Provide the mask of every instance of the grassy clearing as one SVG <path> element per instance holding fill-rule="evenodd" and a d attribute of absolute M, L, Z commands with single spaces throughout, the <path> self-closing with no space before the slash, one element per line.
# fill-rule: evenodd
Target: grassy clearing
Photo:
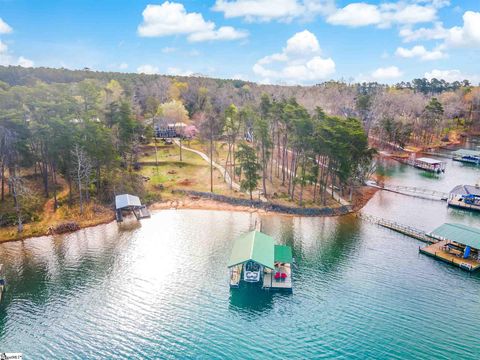
<path fill-rule="evenodd" d="M 162 149 L 157 151 L 158 166 L 156 165 L 155 156 L 155 150 L 153 146 L 149 146 L 142 149 L 142 157 L 138 160 L 142 165 L 141 174 L 147 178 L 146 187 L 149 192 L 161 192 L 163 198 L 170 198 L 172 189 L 180 189 L 200 191 L 210 191 L 210 167 L 208 163 L 198 155 L 187 150 L 183 150 L 182 157 L 183 161 L 179 162 L 179 147 L 174 144 L 169 146 L 163 146 Z M 229 189 L 227 184 L 223 181 L 223 177 L 218 170 L 214 169 L 214 192 L 223 194 L 234 195 L 234 192 Z"/>

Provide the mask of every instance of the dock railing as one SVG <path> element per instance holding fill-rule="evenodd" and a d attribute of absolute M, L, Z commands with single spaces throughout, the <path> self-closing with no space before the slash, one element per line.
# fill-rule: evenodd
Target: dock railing
<path fill-rule="evenodd" d="M 391 185 L 387 184 L 383 185 L 379 185 L 371 181 L 367 182 L 367 186 L 375 187 L 382 190 L 393 192 L 409 196 L 428 199 L 432 200 L 447 201 L 449 194 L 447 193 L 435 190 L 421 188 L 408 186 L 396 185 Z"/>
<path fill-rule="evenodd" d="M 357 216 L 362 219 L 381 226 L 395 231 L 414 238 L 426 243 L 433 243 L 438 241 L 438 240 L 430 236 L 424 231 L 411 226 L 401 224 L 397 222 L 378 217 L 371 215 L 358 212 Z"/>

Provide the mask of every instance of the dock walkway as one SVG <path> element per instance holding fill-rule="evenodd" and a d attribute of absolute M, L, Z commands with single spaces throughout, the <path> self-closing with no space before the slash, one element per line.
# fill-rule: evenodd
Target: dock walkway
<path fill-rule="evenodd" d="M 374 187 L 379 189 L 396 193 L 404 195 L 409 196 L 431 200 L 447 201 L 449 194 L 447 193 L 435 190 L 407 186 L 386 184 L 384 185 L 379 185 L 372 181 L 367 181 L 366 184 L 367 186 Z"/>
<path fill-rule="evenodd" d="M 359 213 L 358 212 L 357 216 L 362 219 L 381 226 L 395 231 L 414 238 L 423 242 L 430 244 L 438 241 L 438 240 L 429 236 L 425 231 L 409 226 L 405 225 L 392 221 L 371 215 Z"/>
<path fill-rule="evenodd" d="M 433 257 L 442 261 L 453 265 L 467 271 L 473 272 L 480 269 L 480 259 L 468 258 L 470 259 L 463 259 L 463 254 L 445 250 L 445 246 L 449 240 L 444 240 L 431 236 L 427 232 L 413 227 L 404 225 L 396 222 L 381 218 L 366 214 L 358 213 L 357 216 L 362 219 L 416 239 L 429 245 L 418 249 L 420 253 Z"/>

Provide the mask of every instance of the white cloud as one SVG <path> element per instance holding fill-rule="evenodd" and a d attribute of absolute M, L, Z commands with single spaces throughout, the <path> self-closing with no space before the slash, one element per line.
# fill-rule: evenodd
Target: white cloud
<path fill-rule="evenodd" d="M 362 26 L 375 25 L 381 28 L 389 27 L 394 24 L 403 25 L 430 22 L 436 19 L 437 8 L 430 4 L 423 5 L 408 3 L 404 1 L 394 3 L 384 3 L 379 5 L 369 4 L 363 2 L 353 3 L 349 4 L 343 8 L 338 9 L 327 18 L 327 22 L 334 25 L 343 25 L 353 27 L 358 27 Z"/>
<path fill-rule="evenodd" d="M 124 70 L 128 68 L 128 64 L 124 62 L 120 64 L 119 64 L 118 68 L 121 70 Z"/>
<path fill-rule="evenodd" d="M 417 29 L 413 30 L 412 28 L 408 27 L 401 29 L 399 33 L 400 37 L 402 37 L 404 42 L 410 42 L 420 40 L 438 40 L 445 39 L 448 35 L 448 30 L 444 28 L 442 22 L 436 22 L 433 28 L 424 28 L 424 27 Z"/>
<path fill-rule="evenodd" d="M 362 3 L 353 3 L 348 5 L 343 8 L 338 10 L 327 18 L 327 22 L 334 25 L 344 25 L 354 27 L 371 25 L 375 25 L 381 23 L 381 14 L 379 10 L 378 6 L 370 4 Z"/>
<path fill-rule="evenodd" d="M 430 79 L 434 78 L 438 79 L 442 79 L 448 82 L 461 81 L 467 79 L 473 82 L 480 82 L 480 75 L 471 75 L 462 73 L 459 69 L 443 70 L 435 69 L 430 72 L 426 72 L 424 76 L 425 78 Z"/>
<path fill-rule="evenodd" d="M 16 65 L 26 67 L 31 67 L 35 66 L 33 61 L 22 56 L 18 57 L 20 58 L 15 58 L 8 50 L 8 45 L 0 40 L 0 65 Z"/>
<path fill-rule="evenodd" d="M 400 31 L 400 35 L 404 40 L 406 42 L 422 40 L 444 40 L 444 47 L 453 47 L 476 48 L 480 47 L 480 12 L 466 11 L 463 15 L 463 25 L 445 29 L 442 23 L 437 22 L 433 28 L 422 28 L 413 30 L 410 28 L 405 28 Z"/>
<path fill-rule="evenodd" d="M 327 15 L 335 10 L 335 0 L 242 0 L 216 0 L 212 10 L 224 13 L 225 18 L 230 18 L 241 17 L 249 21 L 269 21 L 273 20 L 286 21 L 290 21 L 295 18 L 310 18 L 318 14 Z"/>
<path fill-rule="evenodd" d="M 419 58 L 425 61 L 437 60 L 446 57 L 446 54 L 442 52 L 439 48 L 429 51 L 424 46 L 418 45 L 409 49 L 401 47 L 398 47 L 395 53 L 398 56 L 404 58 Z"/>
<path fill-rule="evenodd" d="M 316 35 L 306 30 L 301 32 L 297 33 L 288 40 L 286 46 L 281 53 L 277 53 L 267 56 L 257 61 L 253 68 L 254 73 L 263 78 L 264 82 L 284 82 L 292 84 L 305 83 L 310 83 L 325 79 L 330 76 L 335 72 L 335 62 L 330 58 L 321 58 L 321 50 Z"/>
<path fill-rule="evenodd" d="M 5 34 L 10 33 L 14 30 L 1 18 L 0 19 L 0 34 Z"/>
<path fill-rule="evenodd" d="M 146 74 L 158 74 L 159 72 L 159 68 L 155 66 L 149 64 L 145 64 L 140 66 L 137 68 L 137 73 Z"/>
<path fill-rule="evenodd" d="M 244 38 L 248 36 L 247 32 L 227 26 L 216 29 L 216 25 L 210 21 L 205 21 L 201 13 L 187 13 L 183 4 L 167 1 L 160 5 L 147 5 L 143 12 L 143 23 L 138 26 L 138 35 L 145 37 L 157 37 L 175 35 L 187 35 L 188 41 L 226 40 L 232 40 Z"/>
<path fill-rule="evenodd" d="M 450 0 L 416 0 L 415 2 L 419 4 L 425 4 L 430 5 L 436 8 L 440 8 L 448 6 L 450 6 L 451 2 Z"/>
<path fill-rule="evenodd" d="M 446 40 L 446 44 L 455 47 L 480 47 L 480 12 L 466 11 L 463 16 L 464 23 L 462 27 L 457 26 L 450 29 Z"/>
<path fill-rule="evenodd" d="M 5 53 L 7 52 L 8 48 L 8 47 L 5 43 L 0 40 L 0 54 Z"/>
<path fill-rule="evenodd" d="M 396 79 L 402 76 L 403 74 L 397 66 L 391 66 L 387 67 L 381 67 L 377 69 L 371 73 L 371 77 L 376 80 L 382 81 L 383 80 L 387 80 L 385 81 Z"/>
<path fill-rule="evenodd" d="M 188 76 L 190 76 L 194 74 L 194 72 L 193 71 L 185 70 L 181 70 L 180 68 L 175 67 L 171 67 L 167 68 L 167 73 L 169 75 Z"/>
<path fill-rule="evenodd" d="M 223 26 L 217 29 L 219 30 L 214 30 L 202 32 L 193 33 L 189 35 L 188 39 L 193 42 L 197 42 L 213 40 L 235 40 L 245 38 L 248 36 L 248 32 L 241 30 L 236 30 L 235 28 L 228 26 Z"/>
<path fill-rule="evenodd" d="M 34 66 L 34 62 L 33 61 L 22 56 L 20 56 L 17 62 L 18 65 L 24 67 L 32 67 Z"/>

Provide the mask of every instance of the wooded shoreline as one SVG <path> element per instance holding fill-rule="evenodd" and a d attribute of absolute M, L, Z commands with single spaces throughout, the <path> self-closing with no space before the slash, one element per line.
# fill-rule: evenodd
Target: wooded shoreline
<path fill-rule="evenodd" d="M 241 212 L 256 213 L 262 215 L 273 215 L 291 217 L 334 217 L 347 215 L 359 211 L 375 194 L 377 189 L 364 187 L 367 191 L 367 196 L 352 205 L 352 208 L 345 212 L 319 215 L 297 214 L 277 209 L 268 209 L 242 205 L 237 205 L 230 203 L 194 196 L 184 195 L 180 191 L 176 197 L 167 200 L 155 202 L 149 205 L 149 209 L 154 213 L 158 211 L 167 210 L 197 210 L 220 211 Z M 51 223 L 45 231 L 34 235 L 30 234 L 26 231 L 18 234 L 15 226 L 4 228 L 0 234 L 0 243 L 33 239 L 48 236 L 57 236 L 63 234 L 58 234 L 51 231 L 55 226 L 61 225 L 61 223 Z M 100 217 L 95 221 L 84 225 L 80 223 L 78 231 L 88 228 L 110 223 L 116 220 L 115 219 L 113 208 L 107 217 Z M 306 212 L 311 208 L 305 207 Z M 5 234 L 10 234 L 10 236 L 5 237 Z M 65 234 L 76 232 L 65 232 Z M 291 209 L 300 209 L 295 207 Z"/>

